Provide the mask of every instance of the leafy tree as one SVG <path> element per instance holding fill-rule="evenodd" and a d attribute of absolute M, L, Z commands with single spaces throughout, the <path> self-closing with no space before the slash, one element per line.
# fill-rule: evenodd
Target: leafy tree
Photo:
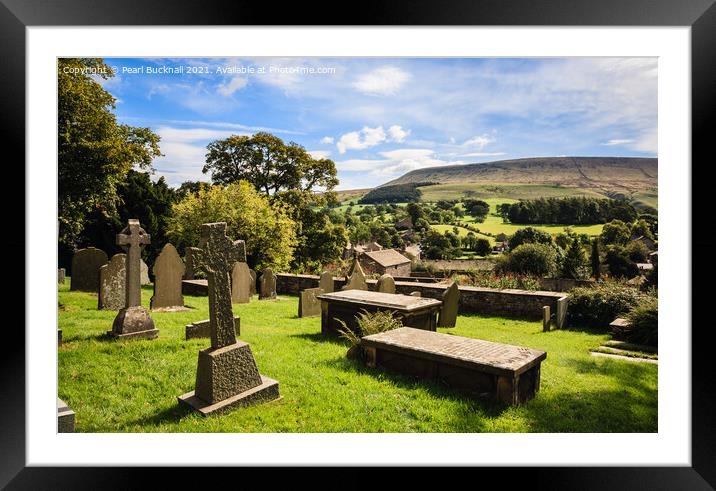
<path fill-rule="evenodd" d="M 631 226 L 631 235 L 636 236 L 644 236 L 654 241 L 654 236 L 652 232 L 652 226 L 643 218 L 641 218 L 635 222 Z"/>
<path fill-rule="evenodd" d="M 557 270 L 557 251 L 553 246 L 539 243 L 526 243 L 520 245 L 509 253 L 502 256 L 496 267 L 497 271 L 502 272 L 509 272 L 521 274 L 527 274 L 545 277 L 546 276 L 553 276 Z"/>
<path fill-rule="evenodd" d="M 548 233 L 532 227 L 525 227 L 527 228 L 518 229 L 509 239 L 508 244 L 510 249 L 514 249 L 523 244 L 529 243 L 548 244 L 552 244 L 552 236 Z"/>
<path fill-rule="evenodd" d="M 196 246 L 199 241 L 201 224 L 222 221 L 227 222 L 227 235 L 233 239 L 242 239 L 246 242 L 247 262 L 255 269 L 271 267 L 276 271 L 287 271 L 293 257 L 294 251 L 298 244 L 296 236 L 296 223 L 290 218 L 289 211 L 285 205 L 277 201 L 272 202 L 245 180 L 225 186 L 202 187 L 197 193 L 190 194 L 173 206 L 173 213 L 168 222 L 167 236 L 182 250 L 189 246 Z"/>
<path fill-rule="evenodd" d="M 605 224 L 600 235 L 600 238 L 603 243 L 609 245 L 624 245 L 630 239 L 630 230 L 627 224 L 620 220 L 614 220 L 606 224 Z"/>
<path fill-rule="evenodd" d="M 159 147 L 159 137 L 148 128 L 141 128 L 118 124 L 112 111 L 115 107 L 116 100 L 97 80 L 88 75 L 88 71 L 95 72 L 100 79 L 107 80 L 114 76 L 110 67 L 98 58 L 58 59 L 57 71 L 58 81 L 58 217 L 60 245 L 69 248 L 73 247 L 83 228 L 89 214 L 95 212 L 108 219 L 117 218 L 116 207 L 119 202 L 117 188 L 134 166 L 150 170 L 152 159 L 161 155 Z"/>
<path fill-rule="evenodd" d="M 252 184 L 257 189 L 268 195 L 272 195 L 284 191 L 311 191 L 318 187 L 326 189 L 331 195 L 316 195 L 316 199 L 322 196 L 326 198 L 334 199 L 333 189 L 338 183 L 334 161 L 327 159 L 314 159 L 302 146 L 292 142 L 286 144 L 280 138 L 265 132 L 260 132 L 250 136 L 233 135 L 225 139 L 211 142 L 207 147 L 206 163 L 202 170 L 203 174 L 210 172 L 214 183 L 226 185 L 244 180 Z"/>
<path fill-rule="evenodd" d="M 474 250 L 477 255 L 485 257 L 490 255 L 492 251 L 492 248 L 488 239 L 482 238 L 476 238 L 475 243 Z"/>
<path fill-rule="evenodd" d="M 210 185 L 211 184 L 201 181 L 186 181 L 181 184 L 177 190 L 177 193 L 181 199 L 182 198 L 188 195 L 188 194 L 198 192 L 201 187 Z"/>
<path fill-rule="evenodd" d="M 369 242 L 371 238 L 371 234 L 370 229 L 366 224 L 362 222 L 358 222 L 351 227 L 349 232 L 349 236 L 350 240 L 353 244 L 357 244 Z"/>
<path fill-rule="evenodd" d="M 294 271 L 319 270 L 325 265 L 339 259 L 342 255 L 343 249 L 348 239 L 348 235 L 344 225 L 334 225 L 329 218 L 328 213 L 315 211 L 310 208 L 304 208 L 298 224 L 301 229 L 297 236 L 297 244 L 291 266 Z"/>
<path fill-rule="evenodd" d="M 608 266 L 610 274 L 615 277 L 624 278 L 633 278 L 639 274 L 638 266 L 628 256 L 624 248 L 616 245 L 611 245 L 607 251 L 605 261 Z"/>
<path fill-rule="evenodd" d="M 143 255 L 148 264 L 152 263 L 168 240 L 165 234 L 169 217 L 171 213 L 173 204 L 178 201 L 177 193 L 167 185 L 162 176 L 156 183 L 151 181 L 148 173 L 130 170 L 125 181 L 117 184 L 118 203 L 116 207 L 117 214 L 109 218 L 97 211 L 90 214 L 78 241 L 83 246 L 93 245 L 111 254 L 123 251 L 116 244 L 116 234 L 127 224 L 127 220 L 131 218 L 139 219 L 141 225 L 151 236 L 151 243 L 143 249 Z"/>
<path fill-rule="evenodd" d="M 648 256 L 650 252 L 648 248 L 643 242 L 639 241 L 630 241 L 625 248 L 625 252 L 629 258 L 631 260 L 637 263 L 644 263 L 648 261 Z"/>
<path fill-rule="evenodd" d="M 461 252 L 459 245 L 459 238 L 453 234 L 449 232 L 445 234 L 441 234 L 435 230 L 429 229 L 423 235 L 420 244 L 421 250 L 428 259 L 452 259 L 460 256 Z"/>
<path fill-rule="evenodd" d="M 574 238 L 567 249 L 563 261 L 562 260 L 561 273 L 562 277 L 576 279 L 586 279 L 589 275 L 589 269 L 587 260 L 582 246 L 578 239 Z"/>
<path fill-rule="evenodd" d="M 416 224 L 419 219 L 424 218 L 424 214 L 423 209 L 420 204 L 412 202 L 406 205 L 406 211 L 411 218 L 414 225 Z"/>
<path fill-rule="evenodd" d="M 467 213 L 474 217 L 475 221 L 483 223 L 490 210 L 490 205 L 486 202 L 482 200 L 469 199 L 465 199 L 463 202 Z"/>
<path fill-rule="evenodd" d="M 601 266 L 600 257 L 599 242 L 597 238 L 592 239 L 592 245 L 590 259 L 590 263 L 591 267 L 592 275 L 596 280 L 599 280 L 601 276 Z"/>

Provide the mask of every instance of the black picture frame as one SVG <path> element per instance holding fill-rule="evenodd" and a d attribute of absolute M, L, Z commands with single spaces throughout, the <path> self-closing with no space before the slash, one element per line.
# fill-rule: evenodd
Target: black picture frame
<path fill-rule="evenodd" d="M 300 25 L 347 25 L 368 25 L 601 26 L 691 26 L 692 136 L 692 231 L 714 221 L 706 200 L 709 195 L 707 171 L 713 166 L 710 131 L 716 120 L 716 0 L 604 0 L 600 2 L 585 0 L 507 0 L 430 2 L 423 0 L 365 1 L 348 16 L 337 3 L 286 3 L 279 7 L 269 2 L 165 0 L 101 0 L 0 0 L 0 87 L 3 152 L 6 161 L 25 162 L 25 27 L 37 26 Z M 714 489 L 716 485 L 716 396 L 709 334 L 712 322 L 698 320 L 712 301 L 710 288 L 698 288 L 699 279 L 713 276 L 714 235 L 704 232 L 687 237 L 693 258 L 708 258 L 698 263 L 698 278 L 692 274 L 692 297 L 692 319 L 685 319 L 684 326 L 667 326 L 684 330 L 692 322 L 692 467 L 578 467 L 515 469 L 479 469 L 479 480 L 488 484 L 493 476 L 502 479 L 508 474 L 510 484 L 553 489 Z M 13 489 L 83 489 L 132 488 L 147 480 L 137 475 L 147 469 L 131 468 L 25 467 L 25 339 L 22 330 L 8 324 L 5 335 L 0 380 L 4 395 L 0 423 L 0 485 Z M 222 481 L 221 474 L 173 468 L 171 478 L 206 485 Z M 5 245 L 9 253 L 26 258 L 23 229 L 33 225 L 24 222 L 14 224 L 14 232 Z M 303 470 L 294 470 L 288 480 L 298 482 L 306 475 Z M 24 172 L 16 165 L 17 182 L 24 181 Z M 25 278 L 17 261 L 14 278 Z M 421 479 L 424 474 L 416 469 L 410 475 Z M 277 485 L 281 478 L 274 474 L 272 481 Z"/>

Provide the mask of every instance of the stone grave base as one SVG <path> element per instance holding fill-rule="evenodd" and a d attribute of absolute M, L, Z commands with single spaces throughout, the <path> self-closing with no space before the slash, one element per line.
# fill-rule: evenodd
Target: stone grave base
<path fill-rule="evenodd" d="M 234 396 L 213 404 L 208 403 L 195 396 L 195 391 L 190 392 L 178 397 L 179 402 L 184 404 L 192 408 L 205 416 L 212 414 L 217 414 L 228 411 L 235 408 L 274 401 L 282 398 L 279 393 L 279 382 L 261 375 L 262 383 L 258 386 L 240 393 Z"/>
<path fill-rule="evenodd" d="M 58 398 L 57 399 L 58 429 L 58 433 L 70 433 L 74 432 L 75 417 L 75 413 L 69 408 L 65 402 Z"/>
<path fill-rule="evenodd" d="M 113 338 L 138 338 L 153 339 L 158 337 L 159 330 L 154 327 L 153 321 L 149 315 L 149 312 L 143 307 L 138 306 L 125 308 L 119 311 L 114 321 L 112 330 L 107 332 L 107 335 Z"/>
<path fill-rule="evenodd" d="M 179 397 L 179 401 L 187 404 L 204 415 L 220 412 L 233 408 L 262 402 L 266 402 L 279 398 L 279 387 L 277 381 L 260 375 L 248 343 L 238 340 L 235 344 L 215 349 L 211 348 L 199 351 L 199 356 L 196 379 L 196 390 Z"/>

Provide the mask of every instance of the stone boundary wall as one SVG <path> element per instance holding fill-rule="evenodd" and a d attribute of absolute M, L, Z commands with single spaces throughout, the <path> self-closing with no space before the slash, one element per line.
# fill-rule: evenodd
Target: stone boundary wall
<path fill-rule="evenodd" d="M 548 305 L 552 313 L 558 313 L 558 303 L 562 320 L 566 314 L 566 300 L 557 302 L 561 299 L 566 297 L 565 293 L 548 291 L 533 291 L 510 289 L 498 289 L 478 287 L 459 286 L 460 295 L 459 308 L 460 313 L 471 313 L 492 314 L 525 319 L 538 320 L 542 319 L 542 307 Z M 282 294 L 297 295 L 301 290 L 319 287 L 319 276 L 311 275 L 298 275 L 279 273 L 277 277 L 277 293 Z M 432 283 L 420 283 L 412 281 L 396 281 L 396 293 L 408 294 L 414 291 L 420 291 L 422 297 L 441 299 L 448 285 Z M 334 291 L 338 290 L 345 285 L 345 278 L 337 276 L 334 280 Z M 375 290 L 377 281 L 369 279 L 367 283 L 370 290 Z"/>

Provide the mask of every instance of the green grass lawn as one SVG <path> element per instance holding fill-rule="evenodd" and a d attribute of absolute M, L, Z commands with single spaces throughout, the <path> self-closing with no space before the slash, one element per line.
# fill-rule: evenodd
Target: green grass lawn
<path fill-rule="evenodd" d="M 583 233 L 592 236 L 599 235 L 603 228 L 603 224 L 587 225 L 541 224 L 543 225 L 529 224 L 520 224 L 504 223 L 501 217 L 489 214 L 483 223 L 477 223 L 472 219 L 474 218 L 467 216 L 459 220 L 472 223 L 482 232 L 490 233 L 496 235 L 504 232 L 508 236 L 514 234 L 516 230 L 523 228 L 530 227 L 545 231 L 553 235 L 563 232 L 565 227 L 570 227 L 574 232 L 579 234 Z"/>
<path fill-rule="evenodd" d="M 521 407 L 512 408 L 474 398 L 435 383 L 368 368 L 345 358 L 347 347 L 341 340 L 324 339 L 320 334 L 320 318 L 297 318 L 297 297 L 289 297 L 234 306 L 235 313 L 241 316 L 241 339 L 250 343 L 261 373 L 279 381 L 283 400 L 206 418 L 178 406 L 176 397 L 194 389 L 198 350 L 209 346 L 209 339 L 184 341 L 184 324 L 208 318 L 207 298 L 184 296 L 190 311 L 151 314 L 160 333 L 158 340 L 110 341 L 103 337 L 117 314 L 113 311 L 98 311 L 95 294 L 68 291 L 69 282 L 59 286 L 59 325 L 63 330 L 63 343 L 59 348 L 59 395 L 76 413 L 76 432 L 657 432 L 657 366 L 590 356 L 588 350 L 597 348 L 608 336 L 576 331 L 541 332 L 541 323 L 475 315 L 459 316 L 456 329 L 439 329 L 444 332 L 545 350 L 549 354 L 542 366 L 541 389 L 536 398 Z M 143 288 L 143 305 L 148 306 L 152 287 Z"/>
<path fill-rule="evenodd" d="M 511 200 L 532 199 L 543 197 L 555 197 L 584 196 L 602 198 L 606 197 L 596 189 L 536 184 L 490 183 L 464 182 L 466 183 L 449 183 L 420 187 L 421 195 L 421 201 L 432 201 L 458 199 L 465 197 L 484 200 L 493 199 L 498 202 L 507 202 Z"/>

